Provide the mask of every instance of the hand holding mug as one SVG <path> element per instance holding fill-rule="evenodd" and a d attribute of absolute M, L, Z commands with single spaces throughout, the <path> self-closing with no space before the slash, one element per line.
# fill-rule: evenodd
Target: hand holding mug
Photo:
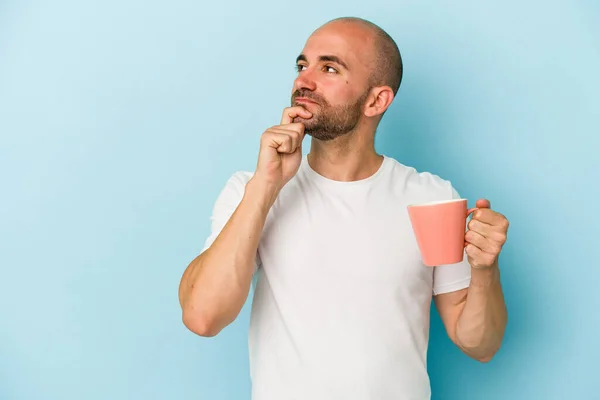
<path fill-rule="evenodd" d="M 490 268 L 497 265 L 498 257 L 507 238 L 507 233 L 509 226 L 509 222 L 505 216 L 491 209 L 491 205 L 489 200 L 481 199 L 476 202 L 476 208 L 469 210 L 473 215 L 471 220 L 468 224 L 468 230 L 465 235 L 465 248 L 468 258 L 469 264 L 474 268 Z"/>
<path fill-rule="evenodd" d="M 499 254 L 506 240 L 508 225 L 508 220 L 502 215 L 490 209 L 490 202 L 486 200 L 477 200 L 475 208 L 467 209 L 467 199 L 451 199 L 453 200 L 438 201 L 409 205 L 408 211 L 418 246 L 425 266 L 438 266 L 458 263 L 462 261 L 466 252 L 470 266 L 474 268 L 489 268 L 495 265 Z M 474 214 L 472 220 L 467 224 L 467 219 L 470 214 Z M 465 233 L 465 224 L 469 228 Z"/>

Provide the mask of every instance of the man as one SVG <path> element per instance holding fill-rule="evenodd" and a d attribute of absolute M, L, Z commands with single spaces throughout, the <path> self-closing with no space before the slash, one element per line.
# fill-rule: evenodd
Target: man
<path fill-rule="evenodd" d="M 179 293 L 185 326 L 200 336 L 214 336 L 236 318 L 247 298 L 254 273 L 258 274 L 251 314 L 249 349 L 253 400 L 355 400 L 430 399 L 430 388 L 426 365 L 430 307 L 432 296 L 451 340 L 470 357 L 483 362 L 489 361 L 501 345 L 507 317 L 499 276 L 498 257 L 507 235 L 508 220 L 490 209 L 489 201 L 480 200 L 465 236 L 465 260 L 459 264 L 428 267 L 423 265 L 406 210 L 407 204 L 459 197 L 449 181 L 428 173 L 420 173 L 374 151 L 375 129 L 399 89 L 403 66 L 396 43 L 376 25 L 358 18 L 340 18 L 323 25 L 311 35 L 297 60 L 298 74 L 292 89 L 292 106 L 284 110 L 281 124 L 268 129 L 262 134 L 256 172 L 238 172 L 231 177 L 216 202 L 212 218 L 212 232 L 202 253 L 190 263 L 183 275 Z M 300 144 L 306 134 L 313 136 L 309 155 L 303 157 Z"/>

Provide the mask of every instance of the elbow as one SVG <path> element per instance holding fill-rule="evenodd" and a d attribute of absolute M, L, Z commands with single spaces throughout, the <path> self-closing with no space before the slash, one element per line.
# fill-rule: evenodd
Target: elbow
<path fill-rule="evenodd" d="M 182 315 L 182 321 L 186 328 L 198 335 L 202 337 L 214 337 L 219 334 L 222 329 L 216 322 L 214 318 L 205 317 L 201 313 L 190 310 L 188 311 L 184 311 Z"/>
<path fill-rule="evenodd" d="M 468 356 L 472 359 L 481 363 L 488 363 L 492 360 L 499 349 L 499 346 L 494 346 L 486 345 L 478 341 L 469 343 L 462 342 L 457 340 L 456 343 L 461 350 Z"/>
<path fill-rule="evenodd" d="M 469 349 L 461 348 L 461 349 L 466 355 L 472 359 L 481 363 L 488 363 L 493 359 L 494 355 L 494 354 L 491 353 L 487 354 L 482 354 L 473 349 Z"/>
<path fill-rule="evenodd" d="M 494 350 L 488 349 L 488 351 L 482 352 L 473 352 L 471 353 L 471 357 L 475 360 L 481 363 L 488 363 L 493 359 L 497 352 L 498 352 L 499 348 L 497 348 Z"/>
<path fill-rule="evenodd" d="M 489 356 L 480 357 L 476 358 L 477 361 L 481 363 L 488 363 L 492 360 L 493 356 L 494 355 L 487 355 Z"/>

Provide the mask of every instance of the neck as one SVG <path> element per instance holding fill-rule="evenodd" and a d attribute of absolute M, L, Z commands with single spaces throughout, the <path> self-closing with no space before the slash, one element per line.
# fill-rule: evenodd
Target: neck
<path fill-rule="evenodd" d="M 375 150 L 374 143 L 374 135 L 359 134 L 358 132 L 351 132 L 333 140 L 327 141 L 322 141 L 312 138 L 310 152 L 308 155 L 308 161 L 311 168 L 322 176 L 332 180 L 347 182 L 365 179 L 376 173 L 383 161 L 383 156 L 379 155 Z"/>

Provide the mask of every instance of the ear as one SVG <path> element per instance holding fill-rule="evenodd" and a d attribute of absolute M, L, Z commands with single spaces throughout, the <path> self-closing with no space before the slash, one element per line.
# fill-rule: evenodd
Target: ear
<path fill-rule="evenodd" d="M 383 114 L 388 108 L 391 104 L 394 98 L 393 90 L 388 86 L 381 86 L 379 87 L 372 88 L 367 98 L 367 102 L 365 103 L 365 107 L 364 114 L 368 117 L 374 117 Z"/>

